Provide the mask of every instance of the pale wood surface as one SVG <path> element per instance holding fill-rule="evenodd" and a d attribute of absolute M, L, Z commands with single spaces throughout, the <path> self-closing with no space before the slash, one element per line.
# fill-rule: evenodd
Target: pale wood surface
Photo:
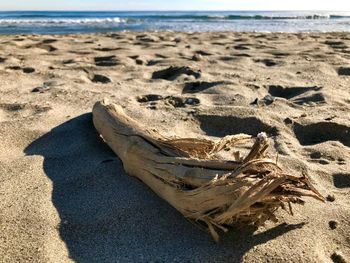
<path fill-rule="evenodd" d="M 311 196 L 318 199 L 323 200 L 322 196 L 313 188 L 305 177 L 300 178 L 284 174 L 281 168 L 274 162 L 265 157 L 265 153 L 268 147 L 268 141 L 265 134 L 259 134 L 247 157 L 232 161 L 219 159 L 214 155 L 227 146 L 233 146 L 238 143 L 244 143 L 251 139 L 250 136 L 241 134 L 233 136 L 228 136 L 216 142 L 213 141 L 187 138 L 183 139 L 168 139 L 161 135 L 155 130 L 147 129 L 126 115 L 122 108 L 105 100 L 96 103 L 93 109 L 93 121 L 96 128 L 105 141 L 120 158 L 127 173 L 140 179 L 162 198 L 168 202 L 186 217 L 200 223 L 205 223 L 214 239 L 218 240 L 217 228 L 226 231 L 228 226 L 238 223 L 254 224 L 259 225 L 269 219 L 277 221 L 273 213 L 278 207 L 284 207 L 284 202 L 303 203 L 301 196 Z"/>

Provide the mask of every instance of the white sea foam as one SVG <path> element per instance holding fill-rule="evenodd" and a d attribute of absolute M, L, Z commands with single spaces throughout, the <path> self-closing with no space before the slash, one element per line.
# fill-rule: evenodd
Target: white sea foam
<path fill-rule="evenodd" d="M 118 17 L 113 17 L 109 18 L 95 18 L 73 19 L 39 19 L 0 19 L 0 25 L 10 25 L 8 26 L 15 25 L 55 25 L 55 24 L 59 25 L 63 25 L 86 24 L 84 25 L 91 24 L 116 24 L 123 23 L 127 22 L 127 19 L 122 19 Z"/>

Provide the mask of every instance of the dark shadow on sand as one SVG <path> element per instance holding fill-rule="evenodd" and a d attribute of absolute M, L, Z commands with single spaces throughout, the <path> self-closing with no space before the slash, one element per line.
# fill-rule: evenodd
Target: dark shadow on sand
<path fill-rule="evenodd" d="M 120 161 L 99 137 L 93 126 L 90 114 L 84 114 L 58 126 L 28 146 L 24 152 L 28 155 L 42 155 L 44 159 L 44 171 L 53 183 L 52 201 L 58 212 L 61 220 L 59 228 L 60 236 L 68 248 L 70 257 L 77 262 L 170 262 L 239 262 L 247 251 L 254 247 L 302 226 L 282 224 L 262 233 L 256 234 L 249 230 L 238 230 L 229 235 L 225 236 L 221 244 L 215 244 L 208 235 L 192 225 L 180 214 L 157 196 L 139 181 L 126 175 Z"/>

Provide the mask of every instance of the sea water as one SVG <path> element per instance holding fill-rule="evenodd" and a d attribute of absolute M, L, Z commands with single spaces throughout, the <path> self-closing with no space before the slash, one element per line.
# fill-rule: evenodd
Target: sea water
<path fill-rule="evenodd" d="M 181 12 L 165 12 L 161 11 L 153 12 L 77 12 L 30 11 L 16 11 L 12 12 L 0 12 L 0 34 L 59 34 L 82 33 L 108 32 L 125 31 L 167 31 L 200 32 L 226 31 L 245 32 L 350 32 L 350 12 L 314 11 L 293 12 L 273 11 L 224 11 L 220 12 L 216 11 L 200 12 L 191 11 Z"/>

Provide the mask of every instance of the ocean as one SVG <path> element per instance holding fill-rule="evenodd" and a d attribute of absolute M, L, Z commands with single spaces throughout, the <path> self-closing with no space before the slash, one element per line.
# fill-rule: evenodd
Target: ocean
<path fill-rule="evenodd" d="M 61 34 L 106 32 L 125 31 L 171 31 L 194 32 L 230 31 L 243 32 L 350 32 L 350 12 L 316 11 L 296 11 L 292 12 L 288 11 L 221 11 L 196 12 L 192 11 L 180 12 L 166 12 L 162 11 L 152 12 L 75 12 L 71 11 L 67 12 L 63 11 L 58 12 L 48 11 L 14 11 L 10 12 L 0 12 L 0 34 Z"/>

